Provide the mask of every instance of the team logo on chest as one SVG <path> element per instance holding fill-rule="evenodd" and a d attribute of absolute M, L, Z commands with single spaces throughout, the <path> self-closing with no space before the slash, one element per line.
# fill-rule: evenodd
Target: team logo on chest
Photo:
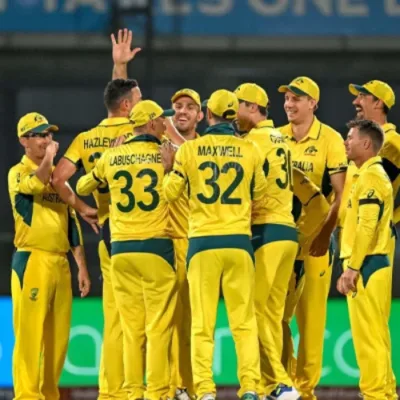
<path fill-rule="evenodd" d="M 306 148 L 304 152 L 304 155 L 313 156 L 315 156 L 318 151 L 316 147 L 314 146 L 310 146 Z"/>

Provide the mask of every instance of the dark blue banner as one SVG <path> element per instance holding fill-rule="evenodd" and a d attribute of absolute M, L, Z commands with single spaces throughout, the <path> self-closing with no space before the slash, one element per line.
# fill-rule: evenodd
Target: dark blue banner
<path fill-rule="evenodd" d="M 155 6 L 154 10 L 156 31 L 160 34 L 179 33 L 187 35 L 252 35 L 256 36 L 295 35 L 400 35 L 400 0 L 179 0 L 154 0 Z M 110 5 L 113 0 L 0 0 L 0 31 L 13 32 L 100 32 L 107 29 L 110 15 Z M 140 24 L 133 19 L 129 19 L 130 28 L 140 32 Z M 117 0 L 121 4 L 144 4 L 141 0 Z"/>

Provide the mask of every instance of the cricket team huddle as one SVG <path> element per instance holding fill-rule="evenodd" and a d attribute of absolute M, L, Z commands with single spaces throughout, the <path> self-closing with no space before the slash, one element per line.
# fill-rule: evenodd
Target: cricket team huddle
<path fill-rule="evenodd" d="M 367 400 L 397 400 L 395 376 L 392 369 L 389 323 L 396 233 L 395 224 L 400 221 L 400 209 L 394 207 L 400 184 L 400 136 L 387 117 L 396 100 L 391 86 L 379 80 L 349 85 L 357 117 L 347 124 L 349 130 L 345 141 L 337 131 L 316 119 L 321 90 L 313 80 L 303 75 L 280 87 L 288 123 L 278 129 L 268 117 L 268 93 L 256 83 L 243 83 L 234 90 L 217 90 L 204 102 L 194 89 L 179 89 L 171 98 L 173 108 L 165 110 L 152 100 L 143 100 L 137 80 L 128 79 L 127 65 L 141 49 L 131 49 L 132 32 L 125 29 L 112 36 L 114 66 L 112 79 L 105 88 L 104 101 L 108 115 L 98 126 L 77 135 L 57 165 L 53 165 L 58 149 L 55 132 L 59 129 L 36 111 L 21 117 L 16 131 L 26 154 L 9 172 L 8 183 L 15 224 L 15 251 L 12 261 L 12 289 L 15 342 L 13 364 L 15 400 L 59 400 L 58 384 L 68 348 L 72 302 L 71 275 L 67 255 L 70 249 L 78 267 L 78 283 L 82 298 L 91 291 L 78 214 L 99 234 L 99 256 L 103 282 L 104 333 L 99 376 L 99 400 L 216 399 L 216 388 L 212 373 L 215 327 L 218 302 L 222 292 L 235 345 L 240 399 L 316 400 L 315 389 L 321 377 L 325 325 L 334 254 L 338 254 L 342 273 L 336 284 L 339 292 L 346 295 L 356 358 L 360 373 L 360 395 Z M 296 357 L 289 323 L 295 315 L 300 339 Z M 81 168 L 85 172 L 73 190 L 67 182 Z M 90 207 L 81 197 L 93 195 L 97 208 Z M 205 118 L 207 129 L 199 135 L 197 125 Z"/>

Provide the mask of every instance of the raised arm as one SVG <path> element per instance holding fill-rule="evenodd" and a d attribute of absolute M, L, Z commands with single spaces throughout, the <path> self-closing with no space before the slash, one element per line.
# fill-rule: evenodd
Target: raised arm
<path fill-rule="evenodd" d="M 111 35 L 112 47 L 112 55 L 114 63 L 112 75 L 112 79 L 128 79 L 128 73 L 127 69 L 128 63 L 134 59 L 137 53 L 141 51 L 141 48 L 135 48 L 131 50 L 133 35 L 132 31 L 125 28 L 126 29 L 120 30 L 119 29 L 117 39 L 114 34 Z"/>

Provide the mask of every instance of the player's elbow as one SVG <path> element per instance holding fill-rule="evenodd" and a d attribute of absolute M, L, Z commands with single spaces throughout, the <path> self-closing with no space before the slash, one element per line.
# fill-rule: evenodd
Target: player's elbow
<path fill-rule="evenodd" d="M 52 181 L 52 185 L 56 190 L 63 187 L 66 183 L 66 179 L 63 177 L 56 171 L 55 171 L 52 176 L 51 183 Z"/>

